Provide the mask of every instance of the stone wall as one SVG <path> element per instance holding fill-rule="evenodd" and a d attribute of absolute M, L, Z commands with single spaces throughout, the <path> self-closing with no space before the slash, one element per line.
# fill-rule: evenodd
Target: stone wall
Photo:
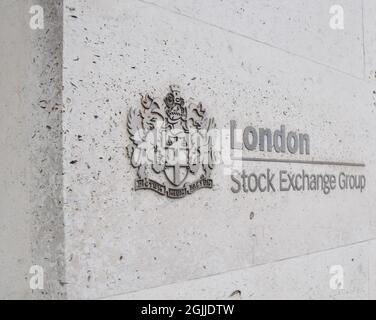
<path fill-rule="evenodd" d="M 373 18 L 376 8 L 372 0 L 311 1 L 307 0 L 239 1 L 153 0 L 146 1 L 92 0 L 65 0 L 53 5 L 46 0 L 46 24 L 51 27 L 31 32 L 31 43 L 27 47 L 34 57 L 32 86 L 28 83 L 28 100 L 21 102 L 11 95 L 20 85 L 19 79 L 29 71 L 27 62 L 15 78 L 13 86 L 1 91 L 9 99 L 5 106 L 19 106 L 20 111 L 3 113 L 18 126 L 3 134 L 2 145 L 11 159 L 18 157 L 15 153 L 25 147 L 30 149 L 19 164 L 4 160 L 5 184 L 24 177 L 20 172 L 30 172 L 28 183 L 23 190 L 1 191 L 3 242 L 13 237 L 15 249 L 0 248 L 7 260 L 1 268 L 1 279 L 5 279 L 3 270 L 11 270 L 15 259 L 21 259 L 17 273 L 20 289 L 13 295 L 27 295 L 24 278 L 30 263 L 43 265 L 47 281 L 44 292 L 37 291 L 35 297 L 58 298 L 103 298 L 107 299 L 158 298 L 248 299 L 281 298 L 368 299 L 376 296 L 376 217 L 374 208 L 376 204 L 376 134 L 373 128 L 376 122 L 375 63 L 373 56 L 376 27 Z M 210 117 L 214 117 L 218 129 L 230 129 L 230 120 L 235 120 L 238 128 L 248 127 L 278 129 L 283 125 L 290 131 L 310 135 L 310 154 L 279 154 L 262 151 L 243 150 L 243 158 L 276 159 L 280 161 L 237 161 L 246 174 L 284 171 L 295 174 L 364 176 L 366 180 L 365 190 L 336 188 L 328 193 L 318 191 L 232 192 L 237 185 L 224 164 L 217 164 L 212 172 L 213 188 L 199 190 L 181 199 L 172 199 L 149 190 L 135 190 L 137 170 L 131 166 L 127 146 L 131 143 L 127 117 L 131 109 L 141 107 L 141 94 L 164 98 L 171 85 L 178 85 L 185 100 L 200 101 Z M 329 25 L 332 14 L 328 11 L 336 3 L 344 8 L 344 29 L 332 30 Z M 21 21 L 17 21 L 19 31 L 15 38 L 29 40 Z M 22 195 L 32 197 L 17 204 L 13 211 L 11 198 Z M 343 272 L 343 279 L 336 282 L 337 290 L 330 285 L 338 273 L 338 265 Z M 20 225 L 30 231 L 17 235 L 13 230 Z M 7 39 L 7 50 L 12 50 L 13 41 Z M 30 108 L 33 121 L 25 121 Z M 13 137 L 12 132 L 22 132 L 18 140 Z M 16 68 L 8 64 L 6 74 Z M 15 54 L 14 61 L 25 60 Z M 6 10 L 15 10 L 15 5 L 9 5 Z M 7 77 L 1 73 L 2 84 Z M 0 293 L 6 297 L 8 288 Z M 14 165 L 16 175 L 9 170 Z"/>
<path fill-rule="evenodd" d="M 0 58 L 1 64 L 0 81 L 1 111 L 1 151 L 0 229 L 0 298 L 7 299 L 21 298 L 25 299 L 36 298 L 64 298 L 64 232 L 62 204 L 62 124 L 61 116 L 62 110 L 61 98 L 62 94 L 62 54 L 63 20 L 62 1 L 44 1 L 4 0 L 0 4 L 1 42 Z M 40 5 L 44 10 L 44 29 L 33 30 L 30 26 L 30 8 L 35 5 Z M 31 290 L 30 281 L 35 272 L 35 267 L 44 269 L 44 290 Z"/>

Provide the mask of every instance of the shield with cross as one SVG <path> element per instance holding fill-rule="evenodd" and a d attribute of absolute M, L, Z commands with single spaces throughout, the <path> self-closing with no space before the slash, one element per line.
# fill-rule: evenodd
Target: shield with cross
<path fill-rule="evenodd" d="M 174 186 L 178 186 L 184 182 L 188 175 L 189 164 L 188 160 L 189 158 L 189 150 L 186 135 L 183 130 L 171 130 L 168 134 L 167 140 L 165 148 L 166 152 L 166 157 L 165 168 L 164 172 L 166 177 Z"/>

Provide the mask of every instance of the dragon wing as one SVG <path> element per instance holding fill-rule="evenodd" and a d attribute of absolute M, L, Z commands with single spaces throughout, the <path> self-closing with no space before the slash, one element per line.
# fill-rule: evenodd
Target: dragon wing
<path fill-rule="evenodd" d="M 132 108 L 128 114 L 127 123 L 128 129 L 128 133 L 129 131 L 131 141 L 136 145 L 140 144 L 144 139 L 145 135 L 145 131 L 143 127 L 143 120 L 140 111 L 135 108 Z"/>

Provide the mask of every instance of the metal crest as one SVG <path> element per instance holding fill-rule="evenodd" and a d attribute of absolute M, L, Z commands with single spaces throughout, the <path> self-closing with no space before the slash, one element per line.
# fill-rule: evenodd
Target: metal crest
<path fill-rule="evenodd" d="M 135 190 L 149 189 L 171 198 L 182 198 L 200 189 L 213 187 L 213 182 L 211 178 L 211 172 L 214 166 L 212 138 L 210 132 L 216 128 L 214 119 L 208 117 L 201 103 L 195 104 L 191 99 L 187 101 L 181 96 L 179 86 L 171 85 L 169 91 L 163 99 L 141 94 L 140 106 L 130 109 L 127 120 L 127 127 L 131 142 L 127 147 L 127 152 L 132 166 L 137 169 L 137 177 L 135 183 Z"/>

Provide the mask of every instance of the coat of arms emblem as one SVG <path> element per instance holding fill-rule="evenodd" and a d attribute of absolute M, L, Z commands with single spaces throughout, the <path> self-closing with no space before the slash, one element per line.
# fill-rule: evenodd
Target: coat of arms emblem
<path fill-rule="evenodd" d="M 127 147 L 128 156 L 133 167 L 137 169 L 137 177 L 135 183 L 135 190 L 148 189 L 171 198 L 182 198 L 202 188 L 213 188 L 213 182 L 210 175 L 214 166 L 213 137 L 211 133 L 216 127 L 214 119 L 208 117 L 201 103 L 196 104 L 191 99 L 186 102 L 181 96 L 179 87 L 173 85 L 163 99 L 146 94 L 141 96 L 141 105 L 131 109 L 128 114 L 127 125 L 131 143 Z"/>

